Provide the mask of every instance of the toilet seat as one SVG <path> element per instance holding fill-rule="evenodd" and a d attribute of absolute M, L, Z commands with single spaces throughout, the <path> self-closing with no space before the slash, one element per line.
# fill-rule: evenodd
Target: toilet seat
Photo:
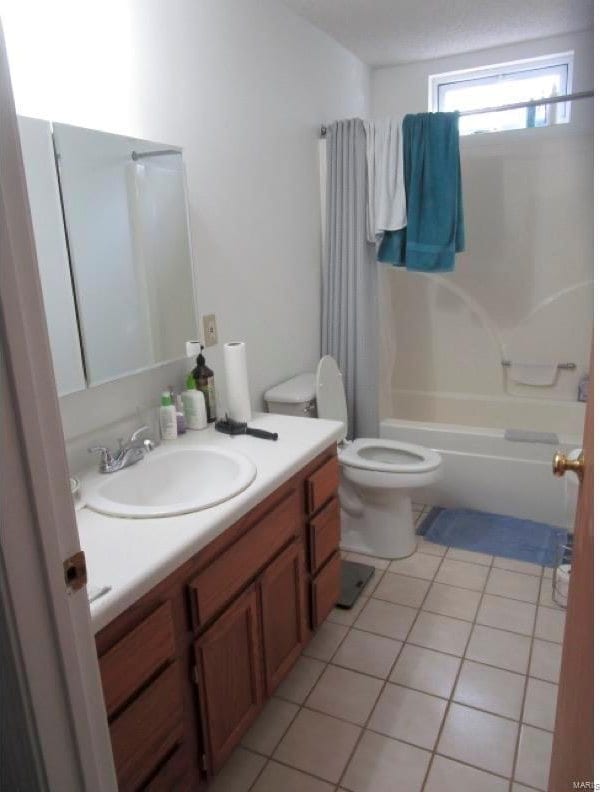
<path fill-rule="evenodd" d="M 339 450 L 338 457 L 342 465 L 364 470 L 382 472 L 390 474 L 418 474 L 436 470 L 443 463 L 440 455 L 435 451 L 412 443 L 382 439 L 361 438 L 348 443 Z"/>

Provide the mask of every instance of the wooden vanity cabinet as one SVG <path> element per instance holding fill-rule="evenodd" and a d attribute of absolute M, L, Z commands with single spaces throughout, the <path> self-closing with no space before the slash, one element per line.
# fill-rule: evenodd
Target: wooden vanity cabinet
<path fill-rule="evenodd" d="M 333 445 L 96 635 L 96 643 L 119 787 L 124 792 L 203 789 L 209 776 L 217 772 L 259 714 L 265 702 L 289 672 L 317 626 L 324 620 L 338 597 L 340 575 L 337 452 Z"/>

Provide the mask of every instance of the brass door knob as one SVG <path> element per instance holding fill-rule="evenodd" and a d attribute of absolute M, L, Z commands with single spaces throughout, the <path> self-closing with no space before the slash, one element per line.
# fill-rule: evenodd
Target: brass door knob
<path fill-rule="evenodd" d="M 582 482 L 585 468 L 583 451 L 577 459 L 571 459 L 565 454 L 560 452 L 556 452 L 553 458 L 552 467 L 554 475 L 560 477 L 564 476 L 565 472 L 570 471 L 575 472 L 581 482 Z"/>

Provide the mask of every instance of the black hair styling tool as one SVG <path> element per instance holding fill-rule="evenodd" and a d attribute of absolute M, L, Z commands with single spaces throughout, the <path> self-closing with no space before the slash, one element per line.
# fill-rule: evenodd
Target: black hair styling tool
<path fill-rule="evenodd" d="M 263 439 L 278 440 L 278 433 L 274 433 L 259 429 L 248 427 L 247 423 L 236 421 L 226 416 L 225 419 L 221 419 L 216 422 L 215 427 L 217 431 L 232 436 L 242 434 L 246 434 Z"/>

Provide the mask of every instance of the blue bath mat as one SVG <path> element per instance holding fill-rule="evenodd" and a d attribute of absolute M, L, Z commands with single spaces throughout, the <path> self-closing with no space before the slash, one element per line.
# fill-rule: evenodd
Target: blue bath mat
<path fill-rule="evenodd" d="M 568 531 L 551 525 L 507 516 L 464 509 L 433 508 L 419 527 L 418 532 L 432 542 L 447 546 L 548 566 L 556 566 L 558 547 L 567 544 Z"/>

